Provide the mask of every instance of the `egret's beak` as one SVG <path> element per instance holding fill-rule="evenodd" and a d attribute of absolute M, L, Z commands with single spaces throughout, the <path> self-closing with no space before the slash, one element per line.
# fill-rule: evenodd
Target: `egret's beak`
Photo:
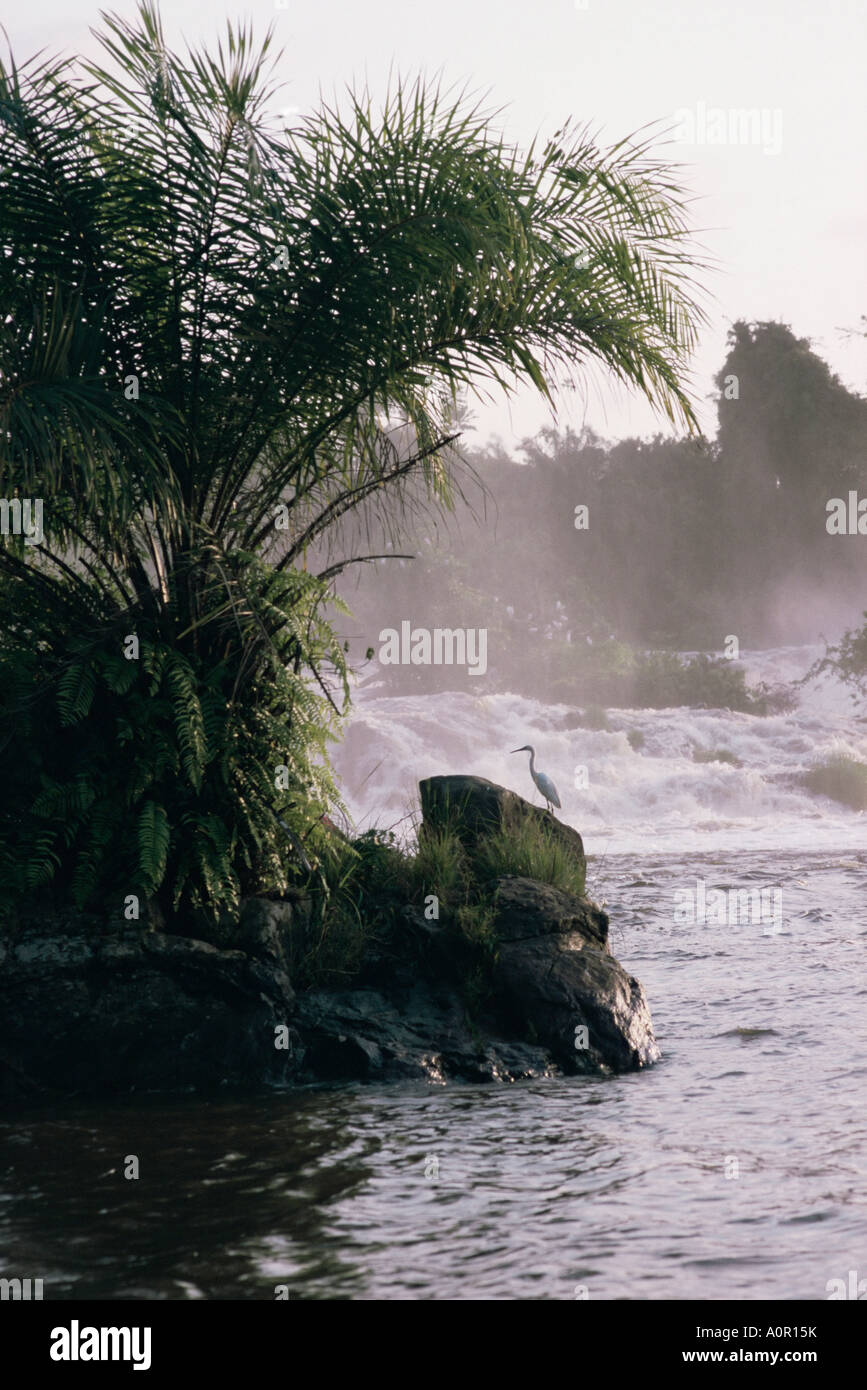
<path fill-rule="evenodd" d="M 512 753 L 516 753 L 520 751 L 527 751 L 527 748 L 528 747 L 524 746 L 520 748 L 515 750 L 511 750 Z"/>

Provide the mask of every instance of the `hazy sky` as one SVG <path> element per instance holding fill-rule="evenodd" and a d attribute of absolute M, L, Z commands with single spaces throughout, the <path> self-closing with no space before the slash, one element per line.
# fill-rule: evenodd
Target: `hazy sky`
<path fill-rule="evenodd" d="M 488 97 L 509 137 L 526 144 L 538 130 L 548 135 L 568 117 L 594 125 L 603 141 L 614 141 L 650 122 L 663 121 L 684 139 L 659 151 L 688 165 L 684 180 L 698 198 L 693 212 L 701 243 L 719 267 L 708 279 L 710 323 L 694 361 L 694 385 L 705 427 L 712 431 L 711 378 L 722 362 L 727 326 L 736 319 L 782 319 L 813 344 L 850 387 L 867 391 L 867 341 L 842 336 L 867 310 L 867 109 L 864 98 L 867 22 L 866 0 L 729 0 L 724 6 L 707 0 L 463 0 L 331 0 L 327 2 L 164 0 L 162 12 L 169 38 L 199 42 L 215 38 L 227 17 L 250 19 L 262 33 L 272 21 L 284 52 L 278 71 L 287 84 L 281 104 L 304 109 L 356 79 L 366 79 L 375 94 L 385 89 L 390 67 L 402 75 L 437 72 Z M 98 4 L 37 0 L 6 15 L 6 27 L 19 61 L 40 48 L 94 51 L 88 28 L 98 22 Z M 594 376 L 586 404 L 571 394 L 560 398 L 560 423 L 590 424 L 611 438 L 663 428 L 648 406 Z M 513 400 L 475 411 L 482 434 L 498 431 L 508 443 L 543 425 L 550 413 L 529 390 Z M 108 0 L 103 8 L 132 17 L 135 0 Z M 742 137 L 733 110 L 753 112 Z"/>

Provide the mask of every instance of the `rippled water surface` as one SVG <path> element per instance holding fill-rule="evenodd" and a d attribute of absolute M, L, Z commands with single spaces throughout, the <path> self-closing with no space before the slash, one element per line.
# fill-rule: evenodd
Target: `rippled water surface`
<path fill-rule="evenodd" d="M 594 888 L 609 904 L 614 952 L 645 984 L 664 1060 L 646 1073 L 610 1080 L 568 1079 L 485 1087 L 312 1090 L 257 1099 L 131 1101 L 115 1107 L 75 1105 L 0 1123 L 0 1265 L 5 1276 L 44 1277 L 46 1297 L 272 1298 L 279 1283 L 294 1297 L 572 1299 L 586 1291 L 591 1298 L 827 1298 L 826 1281 L 867 1269 L 867 982 L 867 853 L 606 856 L 593 866 Z M 675 923 L 674 894 L 700 879 L 710 886 L 783 885 L 783 929 Z M 127 1155 L 139 1156 L 139 1180 L 122 1176 Z"/>

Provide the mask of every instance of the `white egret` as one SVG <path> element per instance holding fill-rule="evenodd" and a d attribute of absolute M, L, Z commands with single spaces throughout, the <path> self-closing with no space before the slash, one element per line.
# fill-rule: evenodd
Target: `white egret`
<path fill-rule="evenodd" d="M 560 809 L 561 803 L 556 788 L 552 780 L 543 772 L 535 770 L 535 752 L 532 745 L 525 745 L 511 752 L 516 753 L 522 751 L 528 751 L 530 755 L 529 766 L 531 776 L 534 783 L 546 800 L 548 812 L 552 811 L 552 805 Z"/>

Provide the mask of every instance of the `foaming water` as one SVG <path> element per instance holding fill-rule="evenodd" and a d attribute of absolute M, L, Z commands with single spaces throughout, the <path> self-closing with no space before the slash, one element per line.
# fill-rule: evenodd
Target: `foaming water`
<path fill-rule="evenodd" d="M 70 1106 L 0 1124 L 0 1263 L 3 1275 L 43 1277 L 46 1297 L 271 1298 L 283 1283 L 293 1298 L 423 1299 L 722 1298 L 827 1298 L 827 1282 L 863 1268 L 867 1231 L 867 1169 L 865 1165 L 867 856 L 753 854 L 617 857 L 593 865 L 598 887 L 612 914 L 612 949 L 646 986 L 664 1059 L 647 1072 L 608 1080 L 573 1078 L 511 1085 L 319 1090 L 216 1102 L 137 1100 L 115 1107 Z M 783 882 L 785 928 L 685 926 L 674 922 L 674 892 L 700 877 L 716 883 Z M 122 1166 L 130 1153 L 140 1157 L 140 1180 L 125 1181 Z"/>
<path fill-rule="evenodd" d="M 561 819 L 581 830 L 590 852 L 704 851 L 710 848 L 861 848 L 865 843 L 865 816 L 805 790 L 801 776 L 818 762 L 840 754 L 867 761 L 867 720 L 838 681 L 828 680 L 801 689 L 799 706 L 790 713 L 763 717 L 714 709 L 610 710 L 608 731 L 569 727 L 576 710 L 507 693 L 478 697 L 461 691 L 432 696 L 385 697 L 363 690 L 335 762 L 353 819 L 360 827 L 404 825 L 417 801 L 417 780 L 436 774 L 474 773 L 533 797 L 526 756 L 508 751 L 526 742 L 535 745 L 538 765 L 555 779 L 562 803 Z M 804 647 L 743 655 L 749 679 L 788 683 L 805 673 L 820 649 Z M 700 761 L 716 751 L 727 760 Z"/>
<path fill-rule="evenodd" d="M 0 1275 L 44 1278 L 45 1297 L 272 1299 L 279 1284 L 294 1298 L 491 1299 L 658 1298 L 825 1299 L 830 1280 L 867 1275 L 867 1038 L 867 862 L 863 817 L 808 794 L 797 781 L 804 768 L 836 751 L 867 757 L 865 730 L 844 691 L 832 684 L 808 691 L 798 711 L 766 720 L 714 710 L 612 711 L 610 733 L 563 728 L 571 711 L 512 696 L 362 697 L 338 762 L 357 821 L 397 822 L 417 799 L 416 779 L 441 772 L 475 772 L 530 794 L 525 760 L 506 751 L 529 740 L 561 790 L 563 817 L 583 831 L 590 854 L 588 889 L 610 911 L 613 952 L 644 983 L 663 1057 L 647 1072 L 611 1079 L 569 1078 L 512 1085 L 318 1089 L 215 1101 L 136 1098 L 116 1106 L 67 1105 L 0 1123 Z M 778 892 L 779 918 L 737 911 L 715 919 L 681 911 L 684 893 L 696 902 L 703 893 Z M 791 649 L 747 658 L 753 676 L 789 680 L 806 670 L 815 652 Z M 695 762 L 694 746 L 728 749 L 742 765 Z M 574 789 L 572 768 L 587 764 L 590 788 Z M 140 1179 L 124 1180 L 126 1155 L 139 1157 Z M 645 736 L 638 751 L 627 740 L 633 728 Z"/>

